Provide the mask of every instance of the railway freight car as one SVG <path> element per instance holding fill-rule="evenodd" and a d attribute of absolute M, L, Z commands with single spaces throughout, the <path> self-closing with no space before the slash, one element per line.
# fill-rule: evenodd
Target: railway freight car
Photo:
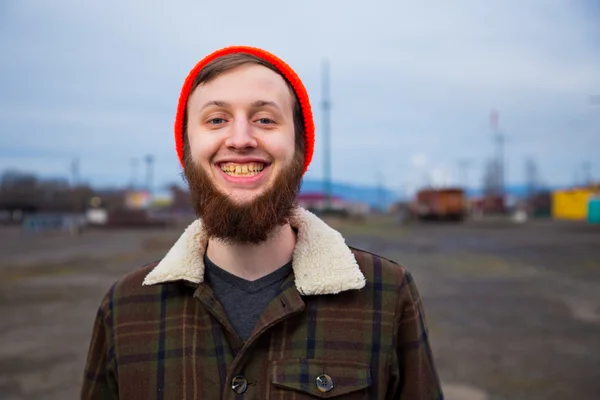
<path fill-rule="evenodd" d="M 463 189 L 457 188 L 445 188 L 443 189 L 423 189 L 417 192 L 413 209 L 416 215 L 419 220 L 446 220 L 459 221 L 463 220 L 467 212 L 466 197 Z"/>

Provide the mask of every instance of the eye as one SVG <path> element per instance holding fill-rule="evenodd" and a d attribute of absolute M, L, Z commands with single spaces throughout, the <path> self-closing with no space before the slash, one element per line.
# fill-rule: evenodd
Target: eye
<path fill-rule="evenodd" d="M 225 119 L 221 118 L 213 118 L 209 120 L 208 119 L 208 123 L 212 125 L 219 125 L 225 123 Z"/>
<path fill-rule="evenodd" d="M 266 118 L 261 118 L 257 120 L 258 123 L 267 125 L 269 124 L 273 124 L 274 122 L 273 120 Z"/>

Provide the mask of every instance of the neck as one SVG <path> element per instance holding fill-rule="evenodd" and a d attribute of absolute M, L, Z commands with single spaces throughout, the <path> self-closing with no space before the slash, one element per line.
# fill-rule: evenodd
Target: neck
<path fill-rule="evenodd" d="M 265 242 L 258 244 L 245 244 L 227 243 L 218 239 L 210 239 L 208 243 L 207 254 L 209 259 L 221 268 L 238 277 L 251 281 L 259 279 L 278 269 L 290 261 L 296 244 L 296 234 L 290 225 L 287 224 L 276 229 Z"/>

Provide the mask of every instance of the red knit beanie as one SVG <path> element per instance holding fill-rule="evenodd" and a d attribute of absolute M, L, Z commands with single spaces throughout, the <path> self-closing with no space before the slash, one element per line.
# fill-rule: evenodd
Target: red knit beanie
<path fill-rule="evenodd" d="M 210 54 L 198 62 L 185 79 L 180 95 L 178 105 L 174 129 L 176 149 L 181 165 L 184 166 L 183 159 L 184 133 L 183 128 L 184 116 L 187 105 L 188 98 L 194 81 L 201 70 L 212 61 L 225 55 L 237 53 L 247 53 L 260 58 L 272 64 L 285 78 L 291 85 L 299 101 L 303 116 L 304 121 L 305 149 L 304 172 L 306 172 L 311 162 L 314 150 L 314 122 L 308 94 L 301 80 L 292 68 L 283 61 L 274 55 L 264 50 L 258 48 L 243 46 L 233 46 L 218 50 Z"/>

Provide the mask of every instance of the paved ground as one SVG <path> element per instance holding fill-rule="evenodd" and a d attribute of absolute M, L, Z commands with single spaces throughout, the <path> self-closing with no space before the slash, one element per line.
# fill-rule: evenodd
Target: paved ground
<path fill-rule="evenodd" d="M 436 359 L 448 400 L 543 399 L 597 399 L 600 388 L 600 228 L 576 224 L 561 224 L 537 221 L 523 226 L 502 222 L 482 222 L 459 225 L 437 225 L 398 227 L 387 224 L 333 224 L 345 233 L 349 244 L 383 254 L 407 266 L 413 273 L 424 300 Z M 133 231 L 89 232 L 80 237 L 25 235 L 17 230 L 0 230 L 0 390 L 3 399 L 76 399 L 95 310 L 102 295 L 113 281 L 131 269 L 161 257 L 181 231 Z"/>

